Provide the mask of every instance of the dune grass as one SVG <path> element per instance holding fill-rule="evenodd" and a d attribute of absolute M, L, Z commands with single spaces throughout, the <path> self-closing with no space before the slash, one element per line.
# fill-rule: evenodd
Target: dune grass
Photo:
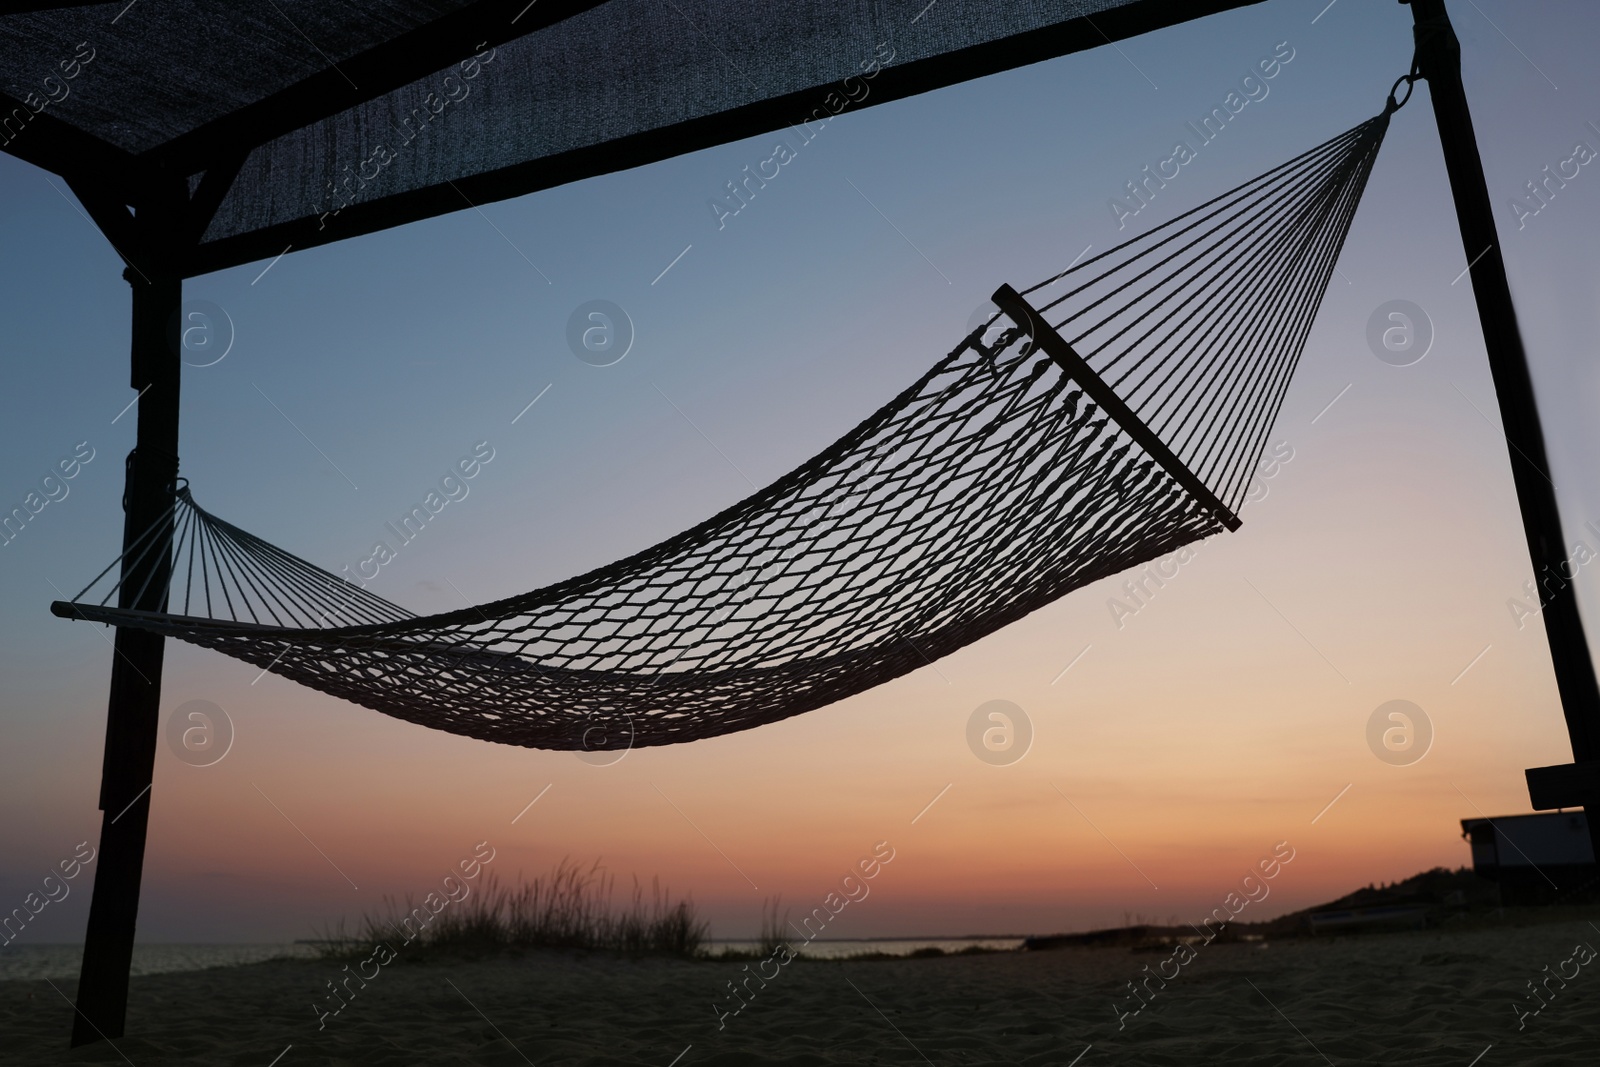
<path fill-rule="evenodd" d="M 443 956 L 476 957 L 534 949 L 563 949 L 604 951 L 631 956 L 699 956 L 710 925 L 698 917 L 692 898 L 674 901 L 654 878 L 649 898 L 636 878 L 629 898 L 620 908 L 613 905 L 615 878 L 597 862 L 586 869 L 564 858 L 545 876 L 522 882 L 514 888 L 501 885 L 495 874 L 486 874 L 465 898 L 444 907 L 406 945 L 401 923 L 416 912 L 409 896 L 402 906 L 386 895 L 384 913 L 364 915 L 354 935 L 346 933 L 343 920 L 318 940 L 324 958 L 346 959 L 367 954 L 378 942 L 394 946 L 400 959 L 418 960 Z"/>
<path fill-rule="evenodd" d="M 780 919 L 779 912 L 781 895 L 775 898 L 763 899 L 762 918 L 758 941 L 758 953 L 763 958 L 772 956 L 789 943 L 789 935 L 788 910 L 784 911 Z"/>

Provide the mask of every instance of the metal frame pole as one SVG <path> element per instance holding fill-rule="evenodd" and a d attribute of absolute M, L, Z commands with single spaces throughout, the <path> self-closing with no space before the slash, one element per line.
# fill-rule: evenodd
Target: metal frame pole
<path fill-rule="evenodd" d="M 1596 855 L 1600 859 L 1600 693 L 1567 561 L 1561 522 L 1529 369 L 1513 306 L 1490 199 L 1460 73 L 1460 46 L 1442 0 L 1400 0 L 1412 6 L 1418 70 L 1428 85 L 1455 205 L 1510 457 L 1510 464 L 1542 608 L 1542 614 L 1566 724 L 1577 765 L 1529 770 L 1530 797 L 1536 808 L 1585 806 Z"/>

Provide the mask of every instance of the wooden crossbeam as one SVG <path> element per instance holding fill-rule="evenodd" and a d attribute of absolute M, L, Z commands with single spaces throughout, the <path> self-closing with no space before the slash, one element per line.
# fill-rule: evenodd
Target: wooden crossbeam
<path fill-rule="evenodd" d="M 1011 285 L 1005 284 L 995 291 L 991 300 L 1031 337 L 1036 347 L 1046 353 L 1107 415 L 1178 483 L 1232 531 L 1239 529 L 1241 521 L 1168 447 L 1043 317 Z"/>

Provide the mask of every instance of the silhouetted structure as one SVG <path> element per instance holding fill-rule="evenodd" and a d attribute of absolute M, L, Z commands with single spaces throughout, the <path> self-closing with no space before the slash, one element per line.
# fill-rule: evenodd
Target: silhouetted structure
<path fill-rule="evenodd" d="M 182 0 L 140 5 L 46 0 L 9 6 L 0 18 L 0 67 L 16 94 L 0 94 L 0 148 L 61 175 L 122 258 L 133 290 L 131 384 L 139 398 L 137 444 L 127 463 L 124 536 L 116 609 L 123 613 L 116 637 L 99 808 L 104 812 L 73 1043 L 122 1034 L 152 782 L 167 614 L 178 477 L 179 322 L 184 278 L 784 127 L 806 137 L 836 114 L 1089 47 L 1249 2 L 1241 0 L 1112 0 L 1044 6 L 1015 0 L 945 1 L 910 18 L 884 2 L 732 5 L 710 35 L 677 6 L 612 0 L 384 0 L 363 4 L 282 0 L 262 7 Z M 1188 481 L 1196 478 L 1226 506 L 1226 485 L 1204 479 L 1204 457 L 1187 457 L 1188 479 L 1154 445 L 1184 458 L 1184 440 L 1167 432 L 1159 403 L 1127 400 L 1147 427 L 1072 419 L 1037 426 L 1040 466 L 1019 470 L 1033 488 L 1059 474 L 1043 463 L 1078 458 L 1050 434 L 1067 435 L 1095 456 L 1103 482 L 1128 495 L 1105 514 L 1082 502 L 1074 510 L 1074 573 L 1031 570 L 996 541 L 974 547 L 1010 584 L 1041 574 L 1051 597 L 1102 572 L 1094 568 L 1203 535 L 1228 517 Z M 1542 478 L 1547 467 L 1442 0 L 1416 0 L 1420 70 L 1430 80 L 1536 569 L 1542 574 L 1562 542 L 1553 496 L 1517 466 L 1526 455 Z M 1529 780 L 1537 802 L 1600 803 L 1600 704 L 1570 587 L 1543 610 L 1578 766 Z M 383 647 L 397 632 L 378 631 L 362 654 L 386 677 L 446 678 L 435 655 L 477 672 L 486 692 L 528 684 L 481 662 L 516 643 L 510 630 L 483 639 L 464 617 L 434 636 Z M 933 656 L 1023 613 L 983 599 L 998 591 L 973 589 L 968 600 L 910 612 Z M 1050 383 L 1027 382 L 1017 336 L 984 357 L 1020 413 L 1051 402 Z M 888 676 L 914 665 L 913 649 L 890 653 L 887 633 L 842 649 L 853 677 Z M 744 669 L 786 678 L 787 658 L 770 650 L 744 661 L 733 657 L 703 698 L 750 684 Z M 1094 399 L 1071 342 L 1040 332 L 1032 310 L 1014 303 L 1015 319 Z M 548 621 L 523 649 L 571 639 L 586 671 L 616 650 Z M 711 545 L 726 514 L 654 553 Z M 1137 529 L 1138 550 L 1108 556 L 1093 538 Z M 913 388 L 931 389 L 939 375 L 970 373 L 966 346 Z M 312 657 L 285 654 L 304 682 L 328 675 Z M 452 725 L 481 737 L 495 720 L 470 721 L 454 708 Z M 618 564 L 646 582 L 660 556 Z M 554 591 L 508 609 L 536 617 Z M 309 605 L 328 591 L 303 568 L 290 584 L 311 581 Z M 234 548 L 250 543 L 240 530 L 224 538 Z M 558 596 L 583 596 L 575 579 Z M 533 668 L 535 679 L 571 667 Z M 636 667 L 661 662 L 654 648 Z"/>
<path fill-rule="evenodd" d="M 1041 7 L 1021 0 L 947 1 L 911 17 L 889 3 L 724 4 L 700 25 L 681 6 L 623 0 L 282 0 L 256 6 L 197 0 L 136 4 L 25 0 L 0 13 L 0 149 L 62 176 L 123 260 L 133 292 L 131 386 L 140 398 L 136 442 L 126 473 L 124 549 L 154 529 L 142 570 L 128 566 L 118 607 L 160 613 L 170 565 L 170 513 L 178 467 L 182 279 L 784 128 L 808 140 L 835 115 L 1106 43 L 1257 0 L 1098 0 Z M 122 1034 L 159 720 L 164 640 L 158 634 L 119 627 L 115 645 L 99 806 L 104 814 L 73 1038 L 76 1044 Z"/>
<path fill-rule="evenodd" d="M 1600 693 L 1565 556 L 1565 543 L 1539 416 L 1460 72 L 1460 46 L 1442 0 L 1401 0 L 1411 4 L 1415 22 L 1416 72 L 1429 86 L 1501 417 L 1528 548 L 1540 594 L 1540 605 L 1575 763 L 1526 771 L 1531 801 L 1536 809 L 1589 806 L 1600 812 Z M 1588 824 L 1593 848 L 1600 853 L 1600 820 Z"/>
<path fill-rule="evenodd" d="M 1536 905 L 1583 902 L 1600 898 L 1600 866 L 1596 862 L 1586 815 L 1581 810 L 1461 820 L 1462 836 L 1470 842 L 1475 873 L 1498 886 L 1502 905 Z"/>

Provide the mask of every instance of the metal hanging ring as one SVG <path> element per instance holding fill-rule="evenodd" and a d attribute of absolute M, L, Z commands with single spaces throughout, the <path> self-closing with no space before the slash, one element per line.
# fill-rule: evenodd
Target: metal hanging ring
<path fill-rule="evenodd" d="M 1391 114 L 1403 107 L 1409 100 L 1414 90 L 1414 83 L 1421 75 L 1414 73 L 1409 73 L 1397 79 L 1389 93 L 1385 110 L 1385 114 Z M 1397 101 L 1395 94 L 1403 82 L 1407 88 L 1405 96 Z"/>

